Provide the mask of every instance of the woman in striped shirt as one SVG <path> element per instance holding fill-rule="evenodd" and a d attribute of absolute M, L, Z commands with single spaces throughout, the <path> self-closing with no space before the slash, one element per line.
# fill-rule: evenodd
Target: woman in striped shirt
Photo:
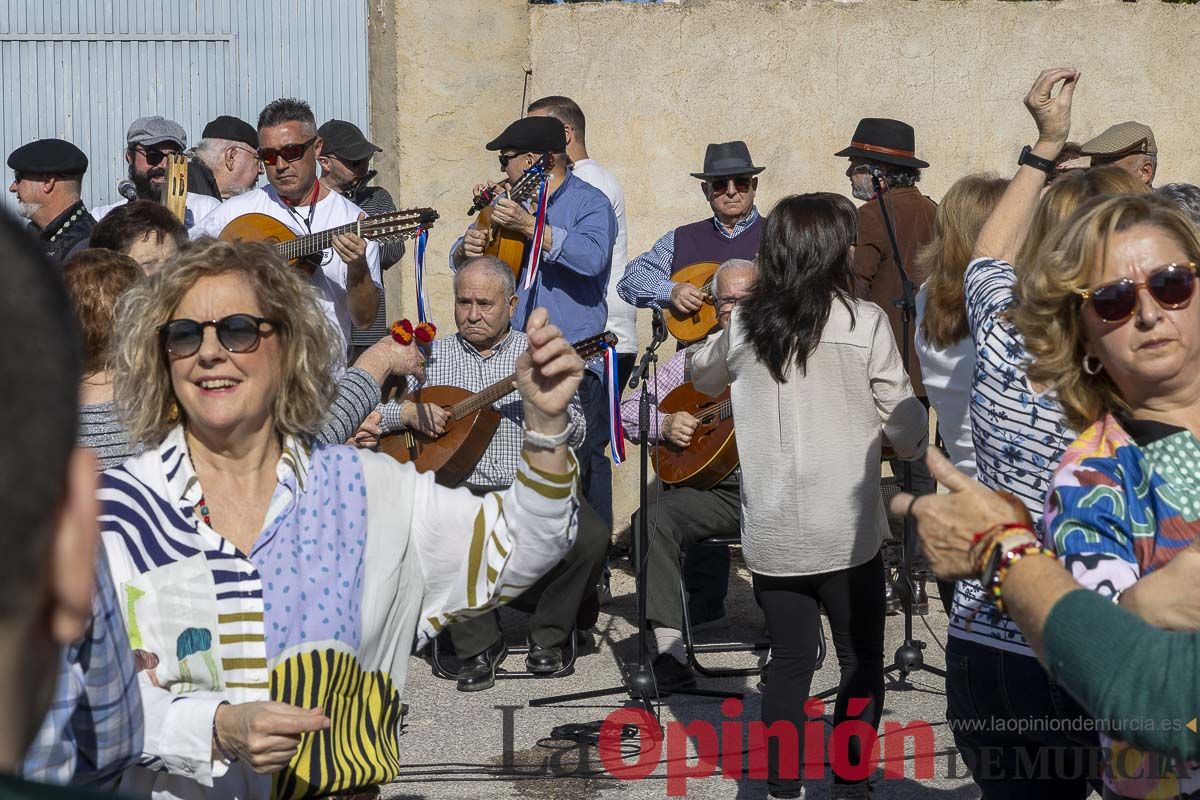
<path fill-rule="evenodd" d="M 566 448 L 567 406 L 582 376 L 582 362 L 539 308 L 527 328 L 531 348 L 518 362 L 518 386 L 525 405 L 526 443 L 517 479 L 509 490 L 481 497 L 437 486 L 431 478 L 384 456 L 343 446 L 322 446 L 311 439 L 332 399 L 337 338 L 306 284 L 264 245 L 198 242 L 170 267 L 135 287 L 122 299 L 115 390 L 132 441 L 143 444 L 146 452 L 103 474 L 101 530 L 132 646 L 139 660 L 146 727 L 143 763 L 127 773 L 122 788 L 130 794 L 160 797 L 301 797 L 359 790 L 393 779 L 399 769 L 398 734 L 400 699 L 412 642 L 424 643 L 450 621 L 472 615 L 516 595 L 562 557 L 576 533 L 576 464 Z"/>

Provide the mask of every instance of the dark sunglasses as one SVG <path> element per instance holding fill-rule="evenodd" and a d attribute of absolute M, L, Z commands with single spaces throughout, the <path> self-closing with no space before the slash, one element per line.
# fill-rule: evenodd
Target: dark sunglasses
<path fill-rule="evenodd" d="M 181 151 L 175 150 L 168 150 L 139 148 L 135 148 L 135 152 L 140 152 L 143 156 L 148 165 L 152 167 L 157 166 L 169 155 L 177 155 Z"/>
<path fill-rule="evenodd" d="M 266 165 L 274 166 L 279 158 L 289 163 L 299 160 L 318 138 L 314 136 L 305 142 L 290 144 L 277 148 L 258 148 L 257 153 L 258 158 Z"/>
<path fill-rule="evenodd" d="M 722 194 L 726 192 L 728 184 L 732 181 L 737 192 L 742 193 L 748 192 L 751 187 L 752 178 L 747 176 L 738 176 L 731 178 L 716 178 L 708 181 L 711 193 L 716 194 Z"/>
<path fill-rule="evenodd" d="M 1137 306 L 1139 290 L 1145 288 L 1162 308 L 1174 310 L 1186 306 L 1191 300 L 1196 278 L 1197 263 L 1190 262 L 1186 264 L 1169 264 L 1157 268 L 1150 273 L 1145 282 L 1136 282 L 1128 278 L 1104 284 L 1089 290 L 1075 289 L 1084 302 L 1088 302 L 1101 320 L 1111 323 L 1123 322 L 1132 316 Z"/>
<path fill-rule="evenodd" d="M 227 316 L 219 320 L 199 321 L 188 319 L 171 320 L 158 329 L 161 344 L 167 354 L 181 358 L 192 356 L 198 352 L 203 342 L 205 328 L 215 327 L 219 344 L 231 353 L 247 353 L 257 348 L 261 338 L 263 325 L 276 326 L 275 322 L 248 314 L 240 313 Z"/>
<path fill-rule="evenodd" d="M 498 157 L 500 167 L 502 170 L 506 169 L 511 160 L 522 157 L 526 153 L 517 153 L 509 155 L 500 154 Z"/>

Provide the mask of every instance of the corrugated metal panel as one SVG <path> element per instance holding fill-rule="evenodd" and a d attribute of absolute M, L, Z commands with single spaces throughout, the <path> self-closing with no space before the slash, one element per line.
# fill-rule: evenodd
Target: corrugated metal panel
<path fill-rule="evenodd" d="M 21 143 L 53 136 L 71 141 L 87 153 L 91 164 L 82 191 L 86 203 L 93 207 L 116 200 L 115 184 L 126 175 L 124 136 L 129 124 L 140 115 L 161 114 L 182 123 L 194 145 L 207 121 L 221 114 L 234 114 L 254 124 L 263 105 L 280 96 L 294 96 L 309 100 L 319 123 L 332 117 L 349 120 L 368 132 L 370 91 L 367 82 L 367 0 L 173 0 L 0 0 L 0 155 L 4 158 Z M 11 194 L 4 192 L 3 204 L 16 208 Z M 6 168 L 5 187 L 13 176 Z"/>

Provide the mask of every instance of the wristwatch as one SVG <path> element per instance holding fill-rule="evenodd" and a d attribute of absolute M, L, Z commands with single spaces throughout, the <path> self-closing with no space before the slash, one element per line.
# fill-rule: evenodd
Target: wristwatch
<path fill-rule="evenodd" d="M 569 440 L 572 430 L 569 422 L 560 433 L 553 435 L 549 435 L 524 427 L 524 439 L 525 443 L 539 448 L 548 449 L 553 449 L 565 443 Z"/>
<path fill-rule="evenodd" d="M 1042 158 L 1033 154 L 1031 146 L 1025 145 L 1022 150 L 1018 161 L 1018 165 L 1027 165 L 1051 175 L 1055 174 L 1056 170 L 1056 166 L 1053 160 Z"/>

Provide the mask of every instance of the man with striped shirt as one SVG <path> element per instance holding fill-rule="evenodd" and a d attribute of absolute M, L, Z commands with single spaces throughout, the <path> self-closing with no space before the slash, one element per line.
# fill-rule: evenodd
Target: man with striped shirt
<path fill-rule="evenodd" d="M 367 185 L 377 173 L 369 168 L 373 155 L 383 149 L 366 139 L 358 127 L 346 121 L 331 118 L 317 130 L 324 143 L 318 162 L 321 166 L 320 182 L 331 190 L 346 197 L 370 216 L 397 210 L 391 194 L 384 187 Z M 351 360 L 388 333 L 384 293 L 380 292 L 376 315 L 373 323 L 365 329 L 354 324 L 351 333 Z M 385 271 L 400 261 L 405 252 L 404 241 L 379 242 L 380 270 Z"/>

